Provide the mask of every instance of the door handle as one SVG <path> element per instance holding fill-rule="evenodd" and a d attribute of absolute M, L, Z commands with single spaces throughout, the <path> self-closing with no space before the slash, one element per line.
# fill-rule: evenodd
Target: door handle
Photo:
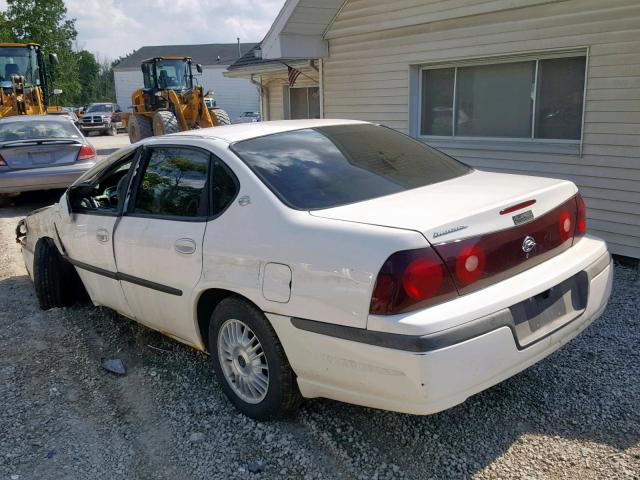
<path fill-rule="evenodd" d="M 110 236 L 109 231 L 103 228 L 101 228 L 96 231 L 96 236 L 97 240 L 101 243 L 105 243 L 109 242 Z"/>
<path fill-rule="evenodd" d="M 177 253 L 184 254 L 193 254 L 196 250 L 196 245 L 195 241 L 189 238 L 183 238 L 176 240 L 174 248 Z"/>

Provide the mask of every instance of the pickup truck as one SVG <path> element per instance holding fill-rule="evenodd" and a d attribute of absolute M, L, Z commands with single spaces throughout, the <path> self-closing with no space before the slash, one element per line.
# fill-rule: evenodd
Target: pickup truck
<path fill-rule="evenodd" d="M 79 121 L 79 125 L 82 131 L 85 135 L 92 131 L 96 131 L 101 134 L 116 135 L 119 129 L 124 128 L 121 117 L 121 110 L 120 106 L 114 103 L 92 103 L 87 108 Z"/>

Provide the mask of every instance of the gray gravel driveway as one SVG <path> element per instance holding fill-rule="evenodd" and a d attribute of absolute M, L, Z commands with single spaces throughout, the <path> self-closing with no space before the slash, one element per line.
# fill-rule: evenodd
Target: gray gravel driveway
<path fill-rule="evenodd" d="M 87 305 L 41 312 L 12 235 L 16 222 L 27 211 L 51 200 L 48 196 L 21 196 L 20 205 L 0 211 L 0 479 L 166 479 L 391 478 L 568 479 L 640 479 L 640 282 L 638 269 L 617 265 L 613 296 L 605 315 L 570 344 L 532 368 L 446 412 L 424 418 L 357 407 L 326 400 L 307 401 L 294 419 L 272 423 L 259 423 L 239 415 L 222 394 L 206 356 L 108 311 Z M 101 357 L 122 358 L 129 372 L 118 378 L 100 368 Z"/>

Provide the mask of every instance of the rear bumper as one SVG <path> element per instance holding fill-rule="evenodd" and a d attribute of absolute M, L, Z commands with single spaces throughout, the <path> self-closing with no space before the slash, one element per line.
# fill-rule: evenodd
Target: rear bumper
<path fill-rule="evenodd" d="M 68 165 L 16 170 L 4 170 L 0 172 L 0 193 L 16 193 L 28 191 L 39 190 L 59 189 L 68 187 L 96 163 L 92 161 L 80 162 Z"/>
<path fill-rule="evenodd" d="M 454 327 L 434 332 L 425 324 L 421 335 L 402 335 L 383 333 L 376 338 L 405 342 L 387 346 L 342 338 L 295 327 L 290 320 L 269 316 L 282 342 L 291 364 L 298 377 L 298 381 L 302 394 L 307 397 L 324 397 L 370 407 L 416 414 L 431 414 L 459 404 L 469 397 L 502 381 L 536 363 L 571 340 L 603 313 L 610 295 L 613 276 L 613 267 L 603 242 L 589 237 L 582 246 L 577 245 L 557 257 L 575 258 L 578 254 L 583 258 L 578 267 L 572 264 L 557 272 L 552 281 L 556 285 L 584 271 L 588 277 L 588 292 L 586 306 L 581 314 L 525 346 L 520 345 L 512 326 L 496 320 L 505 318 L 503 309 L 495 310 L 490 315 L 476 315 L 471 322 L 463 321 Z M 500 283 L 512 283 L 511 305 L 517 303 L 518 285 L 526 275 L 537 269 L 544 269 L 545 263 Z M 534 295 L 546 291 L 545 282 L 541 280 Z M 454 309 L 460 299 L 448 302 Z M 599 252 L 594 260 L 588 253 Z M 464 318 L 466 312 L 459 310 L 459 317 Z M 481 311 L 483 306 L 479 305 L 474 312 Z M 415 342 L 419 347 L 407 347 Z"/>

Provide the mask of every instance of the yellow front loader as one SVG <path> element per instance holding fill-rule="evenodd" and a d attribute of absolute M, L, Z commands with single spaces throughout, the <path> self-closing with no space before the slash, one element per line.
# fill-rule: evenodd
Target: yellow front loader
<path fill-rule="evenodd" d="M 32 43 L 0 43 L 0 118 L 18 115 L 33 115 L 44 114 L 48 111 L 56 110 L 60 107 L 49 107 L 50 96 L 62 93 L 61 89 L 50 90 L 49 77 L 47 73 L 43 50 L 40 45 Z M 50 63 L 56 65 L 58 61 L 56 54 L 50 54 Z"/>
<path fill-rule="evenodd" d="M 144 87 L 135 91 L 132 95 L 132 105 L 133 111 L 126 119 L 130 140 L 133 143 L 150 136 L 157 136 L 189 130 L 230 124 L 229 116 L 225 111 L 216 107 L 208 108 L 202 86 L 194 84 L 191 57 L 156 57 L 145 61 L 141 65 L 143 75 Z M 202 74 L 202 65 L 196 64 L 197 71 Z"/>

